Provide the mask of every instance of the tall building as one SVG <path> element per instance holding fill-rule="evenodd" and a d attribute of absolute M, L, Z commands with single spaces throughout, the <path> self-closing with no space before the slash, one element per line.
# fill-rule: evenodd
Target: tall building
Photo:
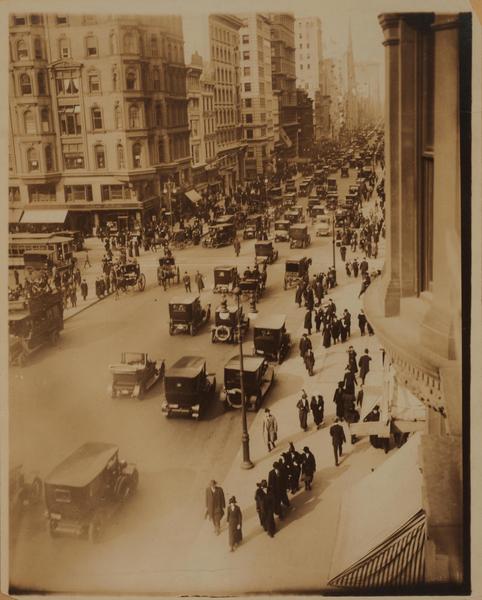
<path fill-rule="evenodd" d="M 244 26 L 240 29 L 241 49 L 240 48 L 242 113 L 246 139 L 248 146 L 245 163 L 247 179 L 254 179 L 270 170 L 272 158 L 274 151 L 274 130 L 273 113 L 275 100 L 273 96 L 272 85 L 271 50 L 271 31 L 269 19 L 265 15 L 252 13 L 242 18 Z"/>
<path fill-rule="evenodd" d="M 11 14 L 9 26 L 10 58 L 9 89 L 9 182 L 12 207 L 48 209 L 42 218 L 52 221 L 66 218 L 70 226 L 88 231 L 109 221 L 139 222 L 156 214 L 159 209 L 164 181 L 171 178 L 179 184 L 189 180 L 190 163 L 182 29 L 179 17 L 141 17 L 113 15 Z M 21 220 L 28 223 L 33 211 L 25 211 Z"/>
<path fill-rule="evenodd" d="M 345 126 L 348 131 L 352 131 L 358 127 L 358 111 L 357 88 L 356 76 L 352 44 L 351 23 L 349 27 L 347 52 L 346 55 L 346 98 L 345 121 Z"/>
<path fill-rule="evenodd" d="M 325 135 L 334 139 L 338 139 L 340 131 L 344 124 L 345 116 L 344 94 L 342 89 L 341 72 L 340 66 L 336 60 L 331 58 L 323 59 L 323 89 L 325 90 L 323 122 L 328 124 L 329 128 Z M 328 116 L 325 114 L 328 109 Z"/>
<path fill-rule="evenodd" d="M 365 295 L 365 311 L 387 355 L 399 393 L 412 394 L 427 411 L 427 424 L 422 433 L 416 468 L 421 475 L 421 507 L 426 520 L 426 535 L 424 541 L 424 581 L 428 584 L 461 584 L 469 546 L 463 527 L 468 517 L 464 510 L 462 481 L 467 475 L 463 468 L 462 422 L 469 417 L 461 391 L 470 392 L 462 377 L 462 358 L 469 360 L 462 347 L 463 315 L 462 292 L 462 224 L 470 220 L 470 105 L 471 89 L 470 70 L 462 72 L 459 65 L 471 64 L 471 27 L 469 14 L 427 14 L 384 14 L 379 18 L 385 37 L 386 79 L 385 83 L 386 223 L 386 260 L 383 275 L 370 286 Z M 471 231 L 463 232 L 466 241 Z"/>
<path fill-rule="evenodd" d="M 360 124 L 362 126 L 375 123 L 380 120 L 382 116 L 380 90 L 380 73 L 381 65 L 377 62 L 360 62 L 355 64 L 355 69 L 357 86 L 358 108 Z"/>
<path fill-rule="evenodd" d="M 323 119 L 322 112 L 323 78 L 323 56 L 322 43 L 321 20 L 317 17 L 302 17 L 295 20 L 295 38 L 296 50 L 295 54 L 296 62 L 296 69 L 297 87 L 305 90 L 313 101 L 314 115 L 314 129 L 315 137 L 318 141 L 322 136 L 322 123 Z"/>
<path fill-rule="evenodd" d="M 313 101 L 309 96 L 307 91 L 302 89 L 297 89 L 297 109 L 299 129 L 299 153 L 300 157 L 310 157 L 312 152 L 314 137 L 314 120 Z"/>
<path fill-rule="evenodd" d="M 296 93 L 295 41 L 294 36 L 294 16 L 289 13 L 270 13 L 269 17 L 271 24 L 272 68 L 272 79 L 273 93 L 279 97 L 279 138 L 277 152 L 279 157 L 286 159 L 294 159 L 298 154 L 298 139 L 299 135 L 297 118 Z"/>

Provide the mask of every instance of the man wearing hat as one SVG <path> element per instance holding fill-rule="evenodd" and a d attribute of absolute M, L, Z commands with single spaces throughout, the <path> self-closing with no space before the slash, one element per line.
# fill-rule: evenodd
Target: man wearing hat
<path fill-rule="evenodd" d="M 307 446 L 303 447 L 302 464 L 302 479 L 305 484 L 305 490 L 307 491 L 312 489 L 312 483 L 315 471 L 316 471 L 316 464 L 315 457 Z"/>
<path fill-rule="evenodd" d="M 208 517 L 213 522 L 216 535 L 220 535 L 220 523 L 224 514 L 225 504 L 225 498 L 223 490 L 217 483 L 215 480 L 211 480 L 209 487 L 206 488 L 206 512 L 205 517 Z"/>
<path fill-rule="evenodd" d="M 274 517 L 275 501 L 272 489 L 268 485 L 266 480 L 261 480 L 261 486 L 265 494 L 264 501 L 265 501 L 264 508 L 264 517 L 265 529 L 270 537 L 274 537 L 276 530 L 275 522 Z"/>
<path fill-rule="evenodd" d="M 342 448 L 343 444 L 346 440 L 344 432 L 343 427 L 340 423 L 340 419 L 336 418 L 334 424 L 330 428 L 330 434 L 332 438 L 332 443 L 334 451 L 335 461 L 335 465 L 338 466 L 339 464 L 338 460 L 342 455 Z"/>
<path fill-rule="evenodd" d="M 254 498 L 255 500 L 256 509 L 260 523 L 260 524 L 266 532 L 267 527 L 266 526 L 266 519 L 265 515 L 266 513 L 265 509 L 266 501 L 266 494 L 263 487 L 262 482 L 255 483 L 257 487 Z"/>
<path fill-rule="evenodd" d="M 242 514 L 240 508 L 236 503 L 236 499 L 233 495 L 229 500 L 229 504 L 227 512 L 227 519 L 229 531 L 229 543 L 230 551 L 233 552 L 236 547 L 242 542 Z"/>
<path fill-rule="evenodd" d="M 265 417 L 263 421 L 263 437 L 266 443 L 267 443 L 268 451 L 270 451 L 275 447 L 275 443 L 277 439 L 277 422 L 275 417 L 271 413 L 267 407 L 265 410 Z"/>

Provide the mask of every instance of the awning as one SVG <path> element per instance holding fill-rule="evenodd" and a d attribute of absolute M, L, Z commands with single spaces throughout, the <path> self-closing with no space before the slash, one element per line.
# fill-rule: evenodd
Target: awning
<path fill-rule="evenodd" d="M 66 219 L 68 211 L 67 209 L 38 209 L 36 210 L 25 210 L 21 219 L 21 223 L 36 224 L 47 224 L 45 223 L 63 224 Z"/>
<path fill-rule="evenodd" d="M 292 142 L 283 127 L 279 127 L 280 138 L 288 148 L 291 148 L 292 144 Z"/>
<path fill-rule="evenodd" d="M 23 213 L 23 209 L 17 208 L 9 208 L 9 223 L 18 223 L 22 220 L 21 219 Z"/>
<path fill-rule="evenodd" d="M 197 204 L 202 198 L 198 192 L 194 189 L 188 191 L 186 191 L 185 194 L 192 202 Z"/>
<path fill-rule="evenodd" d="M 425 526 L 425 516 L 422 510 L 422 478 L 418 464 L 420 436 L 415 433 L 406 443 L 381 465 L 346 492 L 341 503 L 337 536 L 330 573 L 329 585 L 365 589 L 376 587 L 417 584 L 423 581 Z"/>

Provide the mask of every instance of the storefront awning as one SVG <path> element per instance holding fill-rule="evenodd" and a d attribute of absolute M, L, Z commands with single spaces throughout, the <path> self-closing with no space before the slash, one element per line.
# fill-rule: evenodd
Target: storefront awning
<path fill-rule="evenodd" d="M 194 189 L 188 191 L 186 191 L 185 194 L 192 202 L 197 204 L 202 199 L 199 193 Z"/>
<path fill-rule="evenodd" d="M 425 529 L 425 515 L 422 509 L 422 478 L 418 463 L 420 434 L 414 434 L 407 442 L 380 466 L 346 492 L 341 503 L 337 536 L 330 573 L 329 585 L 360 590 L 401 585 L 414 585 L 423 581 Z"/>
<path fill-rule="evenodd" d="M 36 210 L 25 210 L 21 219 L 21 223 L 36 224 L 47 224 L 45 223 L 63 224 L 66 219 L 68 211 L 67 209 L 38 209 Z"/>
<path fill-rule="evenodd" d="M 9 223 L 18 223 L 22 220 L 21 219 L 23 213 L 23 209 L 17 208 L 9 208 Z"/>

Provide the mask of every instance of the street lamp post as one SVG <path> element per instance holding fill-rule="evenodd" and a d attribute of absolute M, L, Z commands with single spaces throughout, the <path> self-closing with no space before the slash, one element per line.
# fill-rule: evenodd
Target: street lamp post
<path fill-rule="evenodd" d="M 170 231 L 172 237 L 173 227 L 173 222 L 172 199 L 172 192 L 175 192 L 175 183 L 173 182 L 169 179 L 164 185 L 164 189 L 163 190 L 166 195 L 167 195 L 169 207 L 170 217 Z"/>
<path fill-rule="evenodd" d="M 246 469 L 251 469 L 254 465 L 250 459 L 249 439 L 249 435 L 247 427 L 246 402 L 244 384 L 244 361 L 242 340 L 241 317 L 240 303 L 241 291 L 239 287 L 236 287 L 233 291 L 237 298 L 238 318 L 237 326 L 238 330 L 239 349 L 240 357 L 240 380 L 241 400 L 242 422 L 242 437 L 243 459 L 241 464 L 241 468 Z"/>

